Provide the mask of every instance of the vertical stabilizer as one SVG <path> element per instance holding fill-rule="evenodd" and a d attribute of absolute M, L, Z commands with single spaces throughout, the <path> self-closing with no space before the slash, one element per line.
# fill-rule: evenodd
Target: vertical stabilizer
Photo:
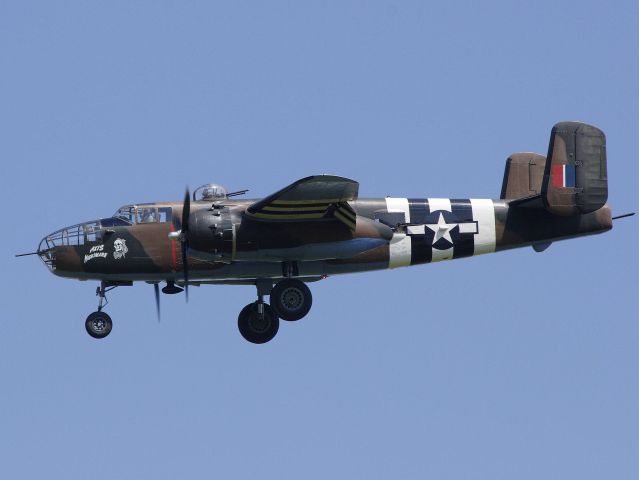
<path fill-rule="evenodd" d="M 596 127 L 578 122 L 560 122 L 554 126 L 552 130 L 542 186 L 541 195 L 546 209 L 554 214 L 566 216 L 589 213 L 599 209 L 606 203 L 608 194 L 606 152 L 606 142 L 604 133 Z"/>

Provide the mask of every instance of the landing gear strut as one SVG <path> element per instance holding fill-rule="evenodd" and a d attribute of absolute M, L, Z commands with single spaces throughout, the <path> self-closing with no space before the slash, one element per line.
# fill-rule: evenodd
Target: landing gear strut
<path fill-rule="evenodd" d="M 108 304 L 108 300 L 106 298 L 106 293 L 117 286 L 109 286 L 104 280 L 96 290 L 96 294 L 99 298 L 98 310 L 90 314 L 85 321 L 85 327 L 88 334 L 92 337 L 98 339 L 105 338 L 111 332 L 113 325 L 112 321 L 109 315 L 101 310 Z"/>

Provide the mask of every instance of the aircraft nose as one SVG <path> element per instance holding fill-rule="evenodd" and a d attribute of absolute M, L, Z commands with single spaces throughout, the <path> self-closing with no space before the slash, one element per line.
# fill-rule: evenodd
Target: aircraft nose
<path fill-rule="evenodd" d="M 85 242 L 88 234 L 94 233 L 95 230 L 88 231 L 88 227 L 94 228 L 96 222 L 80 224 L 58 230 L 44 237 L 39 244 L 37 252 L 47 268 L 55 274 L 61 276 L 73 276 L 77 273 L 82 271 L 82 262 L 78 250 Z"/>
<path fill-rule="evenodd" d="M 43 238 L 40 242 L 38 246 L 37 253 L 47 268 L 52 272 L 54 272 L 56 268 L 56 257 L 55 253 L 56 248 L 54 244 L 49 241 L 51 234 Z"/>

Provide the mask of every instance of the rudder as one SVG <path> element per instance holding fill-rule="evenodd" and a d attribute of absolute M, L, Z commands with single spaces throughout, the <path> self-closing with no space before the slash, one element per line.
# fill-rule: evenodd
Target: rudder
<path fill-rule="evenodd" d="M 541 197 L 547 210 L 554 214 L 567 216 L 589 213 L 599 209 L 605 205 L 608 194 L 606 148 L 605 134 L 596 127 L 581 122 L 560 122 L 552 128 L 541 193 Z"/>

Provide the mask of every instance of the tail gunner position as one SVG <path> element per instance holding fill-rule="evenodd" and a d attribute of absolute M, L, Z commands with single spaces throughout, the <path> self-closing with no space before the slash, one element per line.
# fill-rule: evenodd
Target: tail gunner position
<path fill-rule="evenodd" d="M 307 284 L 331 275 L 416 265 L 529 246 L 541 253 L 554 241 L 604 232 L 612 228 L 611 210 L 606 204 L 608 194 L 604 132 L 592 126 L 574 122 L 561 122 L 553 127 L 547 157 L 531 153 L 515 153 L 507 161 L 500 199 L 396 198 L 358 199 L 358 182 L 337 176 L 321 175 L 306 177 L 259 201 L 233 198 L 246 191 L 230 193 L 218 185 L 207 185 L 196 190 L 192 200 L 188 191 L 182 203 L 162 202 L 131 205 L 120 208 L 112 217 L 64 228 L 44 237 L 36 252 L 55 276 L 100 281 L 98 310 L 87 317 L 86 330 L 94 338 L 104 338 L 112 331 L 112 320 L 104 311 L 106 292 L 141 280 L 154 285 L 159 318 L 159 284 L 165 294 L 188 293 L 189 285 L 216 284 L 255 284 L 258 299 L 243 308 L 237 321 L 241 335 L 252 343 L 266 343 L 277 334 L 280 319 L 291 321 L 302 319 L 311 309 L 312 297 Z M 270 295 L 270 305 L 263 300 Z"/>

